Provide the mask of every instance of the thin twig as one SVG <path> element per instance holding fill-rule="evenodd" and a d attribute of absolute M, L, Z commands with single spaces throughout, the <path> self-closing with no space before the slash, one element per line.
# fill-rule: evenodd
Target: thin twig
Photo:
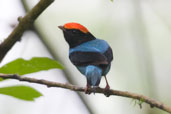
<path fill-rule="evenodd" d="M 130 98 L 136 99 L 140 101 L 146 102 L 148 104 L 152 107 L 155 107 L 167 112 L 169 112 L 171 114 L 171 107 L 168 106 L 160 102 L 143 95 L 138 94 L 126 91 L 122 91 L 116 90 L 111 89 L 106 91 L 104 88 L 96 88 L 96 90 L 93 89 L 95 88 L 89 88 L 88 91 L 91 92 L 100 93 L 109 95 L 113 95 L 125 97 Z M 74 85 L 68 84 L 66 84 L 54 82 L 49 81 L 40 79 L 30 78 L 17 75 L 13 74 L 15 75 L 4 74 L 0 74 L 0 77 L 4 79 L 15 79 L 20 81 L 24 81 L 34 83 L 45 85 L 49 87 L 58 87 L 68 89 L 75 91 L 84 92 L 85 90 L 85 88 L 83 87 L 79 87 Z"/>
<path fill-rule="evenodd" d="M 13 46 L 17 41 L 20 41 L 21 37 L 25 30 L 26 30 L 33 26 L 33 23 L 40 14 L 55 0 L 40 0 L 40 2 L 34 7 L 33 7 L 31 11 L 26 14 L 23 18 L 21 17 L 18 18 L 19 23 L 16 27 L 11 33 L 5 40 L 5 41 L 0 44 L 0 63 L 4 57 L 7 53 Z"/>

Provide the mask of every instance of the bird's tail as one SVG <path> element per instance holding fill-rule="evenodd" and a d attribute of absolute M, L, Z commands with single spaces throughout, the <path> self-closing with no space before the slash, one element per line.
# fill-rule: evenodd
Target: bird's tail
<path fill-rule="evenodd" d="M 85 74 L 87 78 L 87 83 L 91 86 L 98 86 L 100 82 L 102 75 L 102 69 L 97 66 L 92 65 L 88 65 L 86 68 L 86 70 Z"/>

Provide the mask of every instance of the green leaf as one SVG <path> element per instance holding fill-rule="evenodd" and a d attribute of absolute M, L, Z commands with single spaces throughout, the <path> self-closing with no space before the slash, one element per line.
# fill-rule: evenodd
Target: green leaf
<path fill-rule="evenodd" d="M 0 88 L 0 94 L 2 94 L 12 96 L 16 98 L 28 101 L 34 101 L 34 99 L 39 97 L 43 95 L 42 94 L 33 88 L 32 88 L 28 86 L 20 85 L 16 85 L 18 86 L 14 86 L 4 87 Z"/>
<path fill-rule="evenodd" d="M 3 81 L 5 79 L 0 78 L 0 81 Z"/>
<path fill-rule="evenodd" d="M 37 72 L 39 71 L 52 69 L 54 68 L 63 69 L 63 66 L 61 65 L 56 61 L 46 57 L 35 57 L 30 60 L 25 60 L 21 58 L 15 60 L 5 65 L 0 68 L 0 73 L 9 74 L 17 74 L 21 75 Z"/>

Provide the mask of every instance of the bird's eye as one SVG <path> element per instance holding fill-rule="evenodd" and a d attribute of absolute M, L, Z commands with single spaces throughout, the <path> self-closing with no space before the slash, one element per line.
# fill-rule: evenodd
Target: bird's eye
<path fill-rule="evenodd" d="M 76 30 L 72 30 L 73 35 L 74 34 L 77 34 L 79 32 Z"/>

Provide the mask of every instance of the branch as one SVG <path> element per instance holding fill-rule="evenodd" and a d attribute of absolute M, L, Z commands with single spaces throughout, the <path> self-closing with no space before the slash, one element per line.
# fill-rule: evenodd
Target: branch
<path fill-rule="evenodd" d="M 94 88 L 89 88 L 88 91 L 91 92 L 106 94 L 107 91 L 108 96 L 109 95 L 114 95 L 124 97 L 136 99 L 140 101 L 141 101 L 145 102 L 151 106 L 151 108 L 155 107 L 164 111 L 171 113 L 171 107 L 168 106 L 160 102 L 143 95 L 138 94 L 130 92 L 124 91 L 115 90 L 111 89 L 106 91 L 106 90 L 103 88 L 95 88 L 95 91 Z M 69 84 L 65 84 L 54 82 L 49 81 L 40 79 L 30 78 L 17 75 L 13 74 L 15 75 L 4 74 L 0 74 L 0 77 L 4 79 L 15 79 L 20 81 L 24 81 L 34 83 L 45 85 L 48 87 L 58 87 L 67 89 L 75 91 L 84 92 L 85 90 L 85 88 L 84 87 L 80 87 L 73 85 Z"/>
<path fill-rule="evenodd" d="M 0 44 L 0 63 L 4 57 L 7 53 L 13 46 L 15 43 L 21 39 L 21 37 L 25 30 L 30 29 L 28 28 L 32 27 L 33 23 L 38 16 L 55 0 L 40 0 L 40 2 L 34 7 L 33 7 L 31 11 L 26 14 L 23 18 L 20 17 L 19 19 L 18 17 L 19 23 L 17 26 L 12 32 L 6 39 L 3 43 Z"/>

